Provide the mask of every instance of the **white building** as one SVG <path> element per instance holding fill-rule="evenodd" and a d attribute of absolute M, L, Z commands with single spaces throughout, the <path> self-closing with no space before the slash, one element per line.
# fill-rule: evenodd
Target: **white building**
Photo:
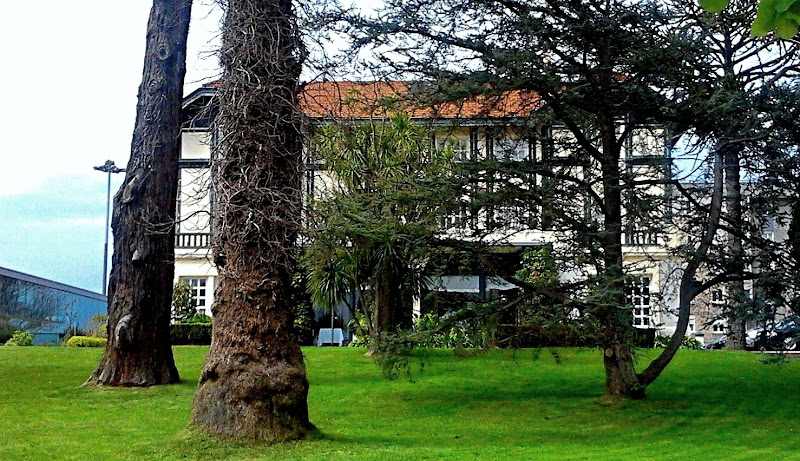
<path fill-rule="evenodd" d="M 193 287 L 198 309 L 210 315 L 217 278 L 209 247 L 213 226 L 210 216 L 214 201 L 211 185 L 211 157 L 214 135 L 209 126 L 215 114 L 213 100 L 216 91 L 213 84 L 197 90 L 184 99 L 185 125 L 182 138 L 178 223 L 176 231 L 176 280 L 187 282 Z M 512 161 L 541 160 L 546 156 L 559 157 L 559 148 L 549 149 L 530 140 L 519 138 L 514 122 L 539 107 L 533 95 L 517 92 L 510 94 L 486 111 L 480 103 L 472 102 L 439 106 L 435 112 L 430 109 L 404 109 L 414 119 L 431 126 L 433 140 L 438 147 L 451 146 L 461 160 L 489 158 Z M 675 281 L 679 266 L 670 256 L 669 248 L 677 242 L 677 236 L 645 230 L 626 232 L 624 242 L 625 262 L 634 278 L 630 294 L 633 310 L 634 327 L 643 328 L 658 328 L 670 335 L 675 328 L 678 299 Z M 301 107 L 312 124 L 332 118 L 363 119 L 379 118 L 392 111 L 386 101 L 408 90 L 404 82 L 386 83 L 323 82 L 308 84 L 301 96 Z M 503 251 L 510 252 L 527 247 L 557 246 L 562 235 L 527 225 L 529 214 L 542 217 L 543 209 L 532 209 L 525 211 L 495 208 L 492 212 L 471 216 L 466 208 L 445 219 L 448 226 L 454 228 L 484 225 L 489 219 L 504 224 L 493 236 Z M 669 164 L 664 130 L 654 127 L 637 130 L 624 148 L 626 167 L 635 174 L 645 174 Z M 483 294 L 514 288 L 501 279 L 472 274 L 444 276 L 439 283 L 444 291 Z M 309 163 L 305 176 L 306 194 L 322 193 L 330 180 L 324 171 Z M 697 316 L 693 316 L 688 335 L 721 334 L 719 322 L 707 325 Z M 556 140 L 569 137 L 568 130 L 552 126 L 548 136 Z M 700 302 L 696 310 L 706 312 L 713 306 L 714 300 Z M 668 193 L 661 187 L 656 193 Z"/>

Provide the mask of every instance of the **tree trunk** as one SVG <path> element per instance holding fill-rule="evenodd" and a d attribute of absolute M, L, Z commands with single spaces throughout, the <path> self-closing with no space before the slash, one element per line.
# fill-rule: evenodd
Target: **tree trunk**
<path fill-rule="evenodd" d="M 125 182 L 115 196 L 113 217 L 114 249 L 108 294 L 108 341 L 104 355 L 88 383 L 99 385 L 120 386 L 147 386 L 180 381 L 170 346 L 169 327 L 174 267 L 174 221 L 176 203 L 180 141 L 180 115 L 185 68 L 186 45 L 191 9 L 191 0 L 154 0 L 147 29 L 147 41 L 143 77 L 139 92 L 136 122 Z"/>
<path fill-rule="evenodd" d="M 397 332 L 399 317 L 402 302 L 399 283 L 391 272 L 391 270 L 384 269 L 379 272 L 375 282 L 375 328 L 372 334 L 369 347 L 368 354 L 372 354 L 379 350 L 382 342 L 386 340 L 386 335 Z"/>
<path fill-rule="evenodd" d="M 604 353 L 604 365 L 606 376 L 606 394 L 611 395 L 620 395 L 637 399 L 645 397 L 645 387 L 639 385 L 634 366 L 631 350 L 633 346 L 633 324 L 631 315 L 620 315 L 620 311 L 627 303 L 625 292 L 625 275 L 623 267 L 622 230 L 622 205 L 621 174 L 619 166 L 620 149 L 615 137 L 615 126 L 612 120 L 601 120 L 602 153 L 603 159 L 601 167 L 602 175 L 604 211 L 604 233 L 601 237 L 604 251 L 603 274 L 605 285 L 604 301 L 599 309 L 603 329 L 602 346 Z"/>
<path fill-rule="evenodd" d="M 301 117 L 296 105 L 303 50 L 297 34 L 290 0 L 229 0 L 223 29 L 222 60 L 224 72 L 219 93 L 221 131 L 224 135 L 216 169 L 215 183 L 218 189 L 218 205 L 215 223 L 214 258 L 219 270 L 221 284 L 215 295 L 213 338 L 194 401 L 193 425 L 205 431 L 225 437 L 273 442 L 301 438 L 314 429 L 308 418 L 307 398 L 308 384 L 302 353 L 292 334 L 289 301 L 301 207 Z"/>
<path fill-rule="evenodd" d="M 658 357 L 650 363 L 647 367 L 638 377 L 641 385 L 648 386 L 658 378 L 674 357 L 680 347 L 688 326 L 692 301 L 701 293 L 704 288 L 696 279 L 697 271 L 706 259 L 718 228 L 722 212 L 723 192 L 723 158 L 721 151 L 725 143 L 721 141 L 717 143 L 713 156 L 713 183 L 712 194 L 703 235 L 696 249 L 689 258 L 681 276 L 679 291 L 679 307 L 678 320 L 675 331 L 669 343 Z"/>
<path fill-rule="evenodd" d="M 725 186 L 725 207 L 728 224 L 735 232 L 728 232 L 728 248 L 730 256 L 729 266 L 734 274 L 743 274 L 745 269 L 742 237 L 736 233 L 743 233 L 740 173 L 740 154 L 737 146 L 729 146 L 724 152 Z M 727 283 L 726 304 L 726 310 L 725 314 L 728 318 L 728 327 L 726 349 L 739 350 L 744 350 L 746 345 L 746 329 L 745 314 L 747 309 L 743 279 Z"/>

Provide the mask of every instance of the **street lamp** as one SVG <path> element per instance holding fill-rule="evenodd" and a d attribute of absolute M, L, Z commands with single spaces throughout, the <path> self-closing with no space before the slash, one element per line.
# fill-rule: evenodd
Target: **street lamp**
<path fill-rule="evenodd" d="M 103 276 L 103 295 L 107 295 L 107 274 L 108 254 L 110 207 L 111 175 L 113 173 L 119 173 L 127 171 L 123 168 L 118 168 L 112 160 L 108 160 L 101 166 L 95 166 L 94 170 L 100 171 L 108 174 L 107 189 L 106 219 L 104 253 Z"/>

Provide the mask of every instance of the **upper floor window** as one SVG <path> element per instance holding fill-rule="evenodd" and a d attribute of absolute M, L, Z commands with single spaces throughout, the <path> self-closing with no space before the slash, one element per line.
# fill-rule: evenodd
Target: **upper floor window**
<path fill-rule="evenodd" d="M 725 304 L 724 293 L 722 289 L 713 289 L 711 292 L 711 304 L 712 308 L 718 309 L 720 310 L 724 308 Z"/>
<path fill-rule="evenodd" d="M 530 142 L 526 139 L 501 137 L 496 139 L 494 143 L 494 156 L 497 160 L 506 161 L 525 161 L 530 159 Z"/>
<path fill-rule="evenodd" d="M 452 149 L 454 160 L 462 162 L 470 160 L 469 139 L 467 138 L 436 138 L 436 146 L 438 150 Z"/>
<path fill-rule="evenodd" d="M 181 160 L 207 160 L 211 158 L 211 137 L 209 131 L 183 131 L 181 134 Z"/>

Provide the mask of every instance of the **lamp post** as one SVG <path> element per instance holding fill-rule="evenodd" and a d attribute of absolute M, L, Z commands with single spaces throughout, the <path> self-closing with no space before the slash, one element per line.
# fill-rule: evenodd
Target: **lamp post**
<path fill-rule="evenodd" d="M 106 223 L 105 230 L 104 259 L 103 264 L 103 282 L 102 291 L 103 295 L 107 295 L 107 274 L 108 252 L 110 209 L 110 197 L 111 175 L 113 173 L 119 173 L 127 171 L 123 168 L 118 168 L 112 160 L 107 160 L 103 165 L 94 167 L 95 170 L 107 173 L 108 177 L 107 186 Z"/>

